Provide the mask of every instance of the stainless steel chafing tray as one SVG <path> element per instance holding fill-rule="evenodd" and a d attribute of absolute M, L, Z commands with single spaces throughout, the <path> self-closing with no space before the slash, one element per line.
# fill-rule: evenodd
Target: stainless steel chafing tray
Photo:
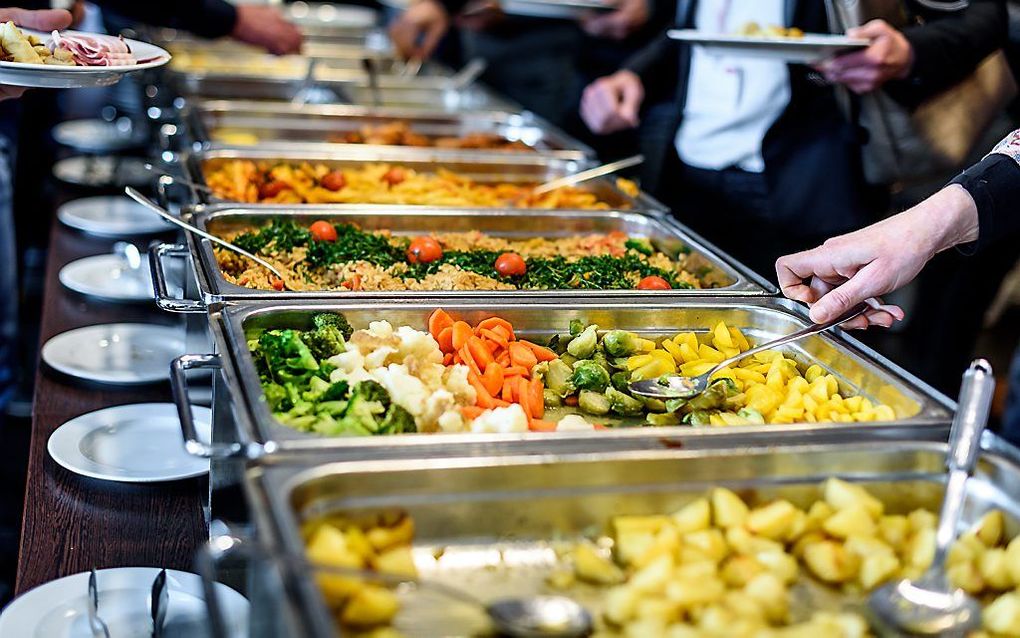
<path fill-rule="evenodd" d="M 323 455 L 302 464 L 265 465 L 249 471 L 245 486 L 271 555 L 303 555 L 301 524 L 331 515 L 398 511 L 412 516 L 415 528 L 414 556 L 422 576 L 465 589 L 484 600 L 546 592 L 545 577 L 562 567 L 556 548 L 605 529 L 611 517 L 623 514 L 646 515 L 671 513 L 718 485 L 734 489 L 755 504 L 783 497 L 803 508 L 822 496 L 818 485 L 831 476 L 862 483 L 894 513 L 905 513 L 922 506 L 936 511 L 944 486 L 945 443 L 910 440 L 894 443 L 857 440 L 839 444 L 743 449 L 618 452 L 579 448 L 568 454 L 522 457 L 488 457 L 340 463 Z M 985 448 L 969 486 L 963 524 L 970 525 L 986 512 L 997 507 L 1007 515 L 1007 534 L 1017 534 L 1020 515 L 1020 457 L 1015 449 L 986 432 Z M 452 604 L 423 590 L 403 592 L 395 627 L 411 635 L 467 636 L 485 634 L 485 620 L 469 608 Z M 305 635 L 332 636 L 336 629 L 311 574 L 305 570 L 288 571 L 293 586 L 284 605 L 305 623 Z M 794 620 L 817 610 L 836 611 L 863 607 L 863 599 L 807 583 L 805 578 L 795 589 Z M 604 608 L 604 590 L 579 587 L 566 592 L 598 615 Z"/>
<path fill-rule="evenodd" d="M 198 207 L 184 218 L 198 227 L 219 236 L 228 236 L 244 229 L 256 228 L 284 214 L 303 226 L 322 219 L 335 223 L 351 223 L 367 230 L 389 230 L 396 235 L 413 236 L 438 232 L 480 231 L 494 236 L 511 238 L 556 237 L 593 233 L 625 232 L 630 237 L 647 239 L 666 254 L 674 256 L 689 250 L 686 259 L 690 270 L 709 269 L 708 278 L 719 287 L 696 290 L 654 291 L 621 290 L 615 291 L 567 290 L 350 292 L 346 291 L 314 291 L 300 292 L 250 289 L 227 281 L 222 274 L 210 241 L 192 236 L 188 238 L 189 245 L 163 245 L 150 252 L 157 302 L 165 310 L 180 312 L 205 312 L 207 306 L 225 301 L 260 300 L 360 299 L 368 298 L 398 301 L 426 295 L 435 298 L 451 299 L 469 297 L 508 301 L 512 299 L 568 299 L 582 302 L 596 294 L 601 298 L 652 299 L 666 295 L 691 296 L 763 295 L 774 292 L 767 284 L 726 257 L 692 233 L 671 220 L 618 211 L 595 211 L 573 212 L 543 211 L 531 212 L 405 208 L 338 212 L 333 207 L 271 208 L 216 204 Z M 195 266 L 200 296 L 195 302 L 171 297 L 165 287 L 164 258 L 189 256 Z"/>
<path fill-rule="evenodd" d="M 345 105 L 295 105 L 283 103 L 211 100 L 192 102 L 185 116 L 192 138 L 201 142 L 214 141 L 239 146 L 253 146 L 265 143 L 315 143 L 340 142 L 345 134 L 396 122 L 406 122 L 414 133 L 431 137 L 459 137 L 469 134 L 481 133 L 496 135 L 508 141 L 520 141 L 532 147 L 536 153 L 583 162 L 596 156 L 593 150 L 530 113 L 514 114 L 500 111 L 484 112 L 442 113 L 404 109 L 382 109 Z"/>
<path fill-rule="evenodd" d="M 540 183 L 576 172 L 586 167 L 588 163 L 528 153 L 484 153 L 448 150 L 393 147 L 369 147 L 348 145 L 341 148 L 318 145 L 304 147 L 293 145 L 280 146 L 236 147 L 225 145 L 212 145 L 206 149 L 188 151 L 181 157 L 181 163 L 192 181 L 205 185 L 206 172 L 226 162 L 234 160 L 305 162 L 321 163 L 333 168 L 355 168 L 371 162 L 396 164 L 419 171 L 434 172 L 441 167 L 480 183 Z M 634 198 L 622 192 L 610 176 L 584 182 L 577 187 L 593 193 L 611 208 L 658 214 L 667 212 L 665 206 L 643 192 Z M 335 210 L 366 210 L 374 206 L 364 204 L 332 204 Z M 192 191 L 197 201 L 209 202 L 216 199 L 202 192 Z"/>
<path fill-rule="evenodd" d="M 670 335 L 683 330 L 707 331 L 720 321 L 739 328 L 759 343 L 794 331 L 807 323 L 803 310 L 793 303 L 769 298 L 739 300 L 722 298 L 659 301 L 645 300 L 607 300 L 595 298 L 587 304 L 416 301 L 400 304 L 338 304 L 319 301 L 299 304 L 252 303 L 241 305 L 227 304 L 209 316 L 218 355 L 187 356 L 175 362 L 172 374 L 189 449 L 205 455 L 225 455 L 327 451 L 347 460 L 397 456 L 415 458 L 490 450 L 506 455 L 518 450 L 541 454 L 562 445 L 586 444 L 595 449 L 694 447 L 728 444 L 741 446 L 770 445 L 803 440 L 815 441 L 838 437 L 942 437 L 948 429 L 953 403 L 888 360 L 839 333 L 819 335 L 783 349 L 803 363 L 817 363 L 837 377 L 843 393 L 859 394 L 890 406 L 897 416 L 896 422 L 865 424 L 815 424 L 724 427 L 621 427 L 601 431 L 548 433 L 408 435 L 384 437 L 323 438 L 287 428 L 274 419 L 265 400 L 247 341 L 249 336 L 262 329 L 308 327 L 315 312 L 342 311 L 357 330 L 379 319 L 424 330 L 429 313 L 441 306 L 456 317 L 473 323 L 497 314 L 511 322 L 522 335 L 539 342 L 564 330 L 572 318 L 597 323 L 600 327 L 632 330 L 648 337 Z M 184 369 L 221 366 L 234 402 L 241 441 L 238 445 L 211 447 L 196 441 L 186 400 Z"/>

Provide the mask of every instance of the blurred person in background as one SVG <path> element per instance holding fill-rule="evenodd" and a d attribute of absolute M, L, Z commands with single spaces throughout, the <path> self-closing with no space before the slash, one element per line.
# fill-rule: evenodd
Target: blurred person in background
<path fill-rule="evenodd" d="M 1019 129 L 1007 137 L 981 162 L 961 174 L 948 186 L 911 209 L 855 232 L 827 240 L 819 247 L 779 258 L 776 264 L 777 277 L 784 294 L 790 298 L 810 304 L 810 319 L 819 323 L 829 321 L 866 299 L 890 293 L 908 284 L 936 254 L 956 247 L 965 255 L 977 254 L 1002 242 L 1010 242 L 1014 255 L 1020 256 L 1016 239 L 1020 234 L 1020 135 Z M 1009 400 L 1003 424 L 1003 435 L 1015 444 L 1020 444 L 1020 352 L 1019 348 L 1014 355 L 1010 377 Z M 883 310 L 870 311 L 847 326 L 859 328 L 875 325 L 888 327 L 905 318 L 903 310 L 895 306 L 885 306 Z"/>

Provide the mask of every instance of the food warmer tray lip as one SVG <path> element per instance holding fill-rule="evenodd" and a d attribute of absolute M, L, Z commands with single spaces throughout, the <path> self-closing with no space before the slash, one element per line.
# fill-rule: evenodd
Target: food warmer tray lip
<path fill-rule="evenodd" d="M 255 555 L 304 555 L 299 516 L 291 499 L 298 489 L 326 476 L 340 476 L 348 483 L 363 477 L 362 485 L 372 485 L 378 475 L 412 476 L 423 471 L 455 481 L 459 473 L 477 471 L 493 473 L 491 484 L 471 487 L 472 493 L 481 491 L 498 500 L 505 492 L 517 503 L 532 489 L 558 489 L 560 499 L 568 489 L 584 496 L 609 493 L 702 492 L 719 484 L 735 488 L 777 488 L 813 484 L 831 475 L 855 482 L 921 482 L 939 484 L 943 473 L 930 458 L 919 458 L 912 467 L 909 459 L 918 455 L 942 457 L 949 451 L 944 440 L 906 438 L 893 443 L 880 441 L 817 441 L 807 444 L 748 449 L 592 450 L 581 447 L 541 455 L 456 457 L 419 459 L 353 460 L 344 462 L 327 455 L 305 457 L 298 460 L 249 468 L 243 480 L 244 490 L 260 528 L 261 539 Z M 991 507 L 1003 508 L 1009 517 L 1020 515 L 1020 506 L 1015 485 L 1020 475 L 1020 450 L 986 430 L 975 478 L 970 483 L 967 520 L 972 520 Z M 715 479 L 699 475 L 690 480 L 683 471 L 622 486 L 607 486 L 604 481 L 583 479 L 584 469 L 598 467 L 607 462 L 636 465 L 658 462 L 686 468 L 691 461 L 723 469 Z M 283 601 L 313 635 L 332 636 L 336 629 L 313 579 L 288 570 L 289 589 Z M 372 495 L 375 502 L 384 500 L 390 508 L 412 503 L 422 506 L 437 499 L 444 503 L 455 497 L 432 486 L 410 488 L 407 479 Z M 504 484 L 500 477 L 529 477 L 536 468 L 576 463 L 577 472 L 560 472 L 575 479 L 568 484 L 534 486 L 535 481 Z M 826 457 L 849 459 L 833 472 L 825 464 Z M 885 467 L 882 462 L 893 455 L 905 459 L 901 466 Z M 753 469 L 756 459 L 769 458 L 758 473 L 742 469 L 743 465 Z M 791 468 L 782 469 L 782 459 L 796 458 Z M 473 507 L 484 507 L 485 500 L 479 495 Z"/>
<path fill-rule="evenodd" d="M 541 168 L 558 171 L 546 178 L 568 175 L 588 167 L 591 160 L 577 161 L 536 154 L 517 154 L 497 152 L 483 153 L 466 153 L 453 149 L 424 149 L 400 147 L 359 147 L 352 145 L 294 144 L 267 144 L 256 147 L 247 147 L 222 144 L 210 144 L 200 149 L 189 149 L 176 158 L 189 180 L 205 187 L 206 183 L 202 165 L 205 161 L 228 158 L 257 160 L 320 161 L 415 163 L 438 168 L 444 163 L 460 162 L 510 170 L 517 168 Z M 667 207 L 643 191 L 635 198 L 628 196 L 618 189 L 610 176 L 588 181 L 592 184 L 602 184 L 625 200 L 632 203 L 632 212 L 663 216 L 668 214 Z M 224 201 L 193 188 L 190 190 L 193 203 L 219 203 Z M 350 204 L 331 204 L 331 208 L 354 210 L 377 208 L 382 205 Z M 251 207 L 270 206 L 275 204 L 246 204 Z M 521 211 L 539 211 L 548 209 L 522 208 Z M 311 204 L 293 204 L 292 207 L 299 208 Z M 449 207 L 453 210 L 466 210 L 462 208 Z"/>
<path fill-rule="evenodd" d="M 419 458 L 435 455 L 450 456 L 492 453 L 502 455 L 543 453 L 577 445 L 590 445 L 593 450 L 613 449 L 714 448 L 769 446 L 802 442 L 889 440 L 946 436 L 956 404 L 913 375 L 841 331 L 815 336 L 840 350 L 842 356 L 851 356 L 877 370 L 883 379 L 920 406 L 917 415 L 880 424 L 810 424 L 692 428 L 688 426 L 616 428 L 604 431 L 556 433 L 403 435 L 394 437 L 319 437 L 298 432 L 278 423 L 268 409 L 247 345 L 244 324 L 252 316 L 292 311 L 309 312 L 320 310 L 377 312 L 420 310 L 423 316 L 438 306 L 453 312 L 474 310 L 494 314 L 504 311 L 541 313 L 553 310 L 590 310 L 596 312 L 633 309 L 666 311 L 676 308 L 748 310 L 763 314 L 778 313 L 797 323 L 808 323 L 806 309 L 791 301 L 773 298 L 727 298 L 676 299 L 636 304 L 618 300 L 593 300 L 587 304 L 551 304 L 533 303 L 500 304 L 424 299 L 402 304 L 310 302 L 300 303 L 252 302 L 224 304 L 210 314 L 210 326 L 224 376 L 233 401 L 241 444 L 246 450 L 255 449 L 254 457 L 301 455 L 325 451 L 347 460 L 377 458 Z"/>
<path fill-rule="evenodd" d="M 517 113 L 499 110 L 481 111 L 455 111 L 443 112 L 397 107 L 372 107 L 357 105 L 303 105 L 299 107 L 286 103 L 212 99 L 195 101 L 185 107 L 181 116 L 193 141 L 204 144 L 212 144 L 213 140 L 205 119 L 209 116 L 222 115 L 230 118 L 243 117 L 291 119 L 300 120 L 308 127 L 310 122 L 321 122 L 323 131 L 330 131 L 329 123 L 335 121 L 357 121 L 363 119 L 386 119 L 407 121 L 413 129 L 416 124 L 441 122 L 445 124 L 467 126 L 476 123 L 480 126 L 497 127 L 517 127 L 537 130 L 547 146 L 535 149 L 535 154 L 559 157 L 569 160 L 595 162 L 596 154 L 594 150 L 539 116 L 527 111 Z M 354 145 L 385 149 L 394 147 L 377 145 Z M 345 144 L 322 141 L 328 146 L 350 146 Z M 463 149 L 489 155 L 492 151 Z"/>
<path fill-rule="evenodd" d="M 511 210 L 481 210 L 471 209 L 449 210 L 421 208 L 384 207 L 379 210 L 339 211 L 334 207 L 304 207 L 297 211 L 279 207 L 290 215 L 303 218 L 340 217 L 352 221 L 368 217 L 420 216 L 425 221 L 444 217 L 513 218 L 522 216 L 555 220 L 578 219 L 622 219 L 624 224 L 631 219 L 653 231 L 659 230 L 671 240 L 679 241 L 727 276 L 733 282 L 724 288 L 676 290 L 666 293 L 659 291 L 617 290 L 598 291 L 593 294 L 599 299 L 621 299 L 652 300 L 666 296 L 694 297 L 763 296 L 775 294 L 774 287 L 680 224 L 670 219 L 644 216 L 634 212 L 604 211 L 522 213 Z M 590 290 L 444 291 L 347 292 L 339 291 L 313 291 L 305 292 L 256 290 L 230 283 L 224 277 L 215 256 L 212 243 L 207 240 L 189 235 L 187 239 L 191 261 L 194 268 L 201 300 L 192 308 L 197 311 L 222 302 L 328 300 L 340 302 L 356 302 L 372 299 L 395 302 L 412 301 L 423 298 L 440 299 L 488 299 L 510 304 L 513 300 L 530 301 L 569 299 L 582 304 L 593 295 Z M 215 204 L 198 207 L 183 217 L 205 231 L 210 221 L 227 216 L 272 218 L 279 214 L 273 209 L 231 204 Z M 174 303 L 157 291 L 157 300 L 169 308 Z M 154 268 L 163 268 L 158 262 Z"/>

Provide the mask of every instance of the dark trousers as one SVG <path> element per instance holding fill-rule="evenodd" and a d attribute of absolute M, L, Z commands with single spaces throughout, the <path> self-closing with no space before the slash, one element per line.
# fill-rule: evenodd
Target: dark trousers
<path fill-rule="evenodd" d="M 775 221 L 771 208 L 771 196 L 765 175 L 732 168 L 717 171 L 700 169 L 684 165 L 674 153 L 667 153 L 668 160 L 663 168 L 657 194 L 670 208 L 677 219 L 762 276 L 772 281 L 776 279 L 774 263 L 781 256 L 815 247 L 827 238 L 804 229 L 809 224 L 799 224 L 797 228 L 790 228 Z"/>

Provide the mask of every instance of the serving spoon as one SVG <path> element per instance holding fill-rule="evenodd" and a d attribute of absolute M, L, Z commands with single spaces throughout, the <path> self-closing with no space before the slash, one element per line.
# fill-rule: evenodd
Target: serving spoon
<path fill-rule="evenodd" d="M 988 418 L 995 382 L 989 362 L 980 359 L 973 362 L 963 376 L 959 403 L 950 434 L 947 459 L 948 477 L 937 530 L 935 554 L 931 566 L 918 580 L 905 579 L 882 586 L 869 597 L 869 606 L 881 629 L 892 635 L 946 636 L 950 637 L 963 636 L 979 627 L 981 620 L 981 608 L 978 601 L 950 583 L 947 577 L 945 565 L 951 545 L 955 539 L 966 495 L 966 483 L 974 468 L 980 448 L 980 440 Z"/>
<path fill-rule="evenodd" d="M 125 194 L 133 200 L 153 212 L 157 214 L 167 221 L 187 231 L 209 240 L 225 248 L 250 259 L 269 271 L 286 284 L 286 278 L 272 264 L 235 245 L 179 219 L 132 187 L 125 187 Z"/>
<path fill-rule="evenodd" d="M 552 180 L 539 185 L 532 190 L 532 194 L 543 194 L 561 188 L 575 185 L 579 183 L 614 173 L 643 163 L 645 159 L 643 155 L 637 155 L 626 158 Z"/>
<path fill-rule="evenodd" d="M 165 183 L 175 183 L 190 187 L 208 194 L 217 195 L 213 189 L 206 185 L 198 183 L 182 177 L 177 177 L 169 174 L 150 163 L 144 163 L 142 166 L 144 170 L 160 175 L 160 180 Z"/>
<path fill-rule="evenodd" d="M 726 359 L 701 375 L 694 377 L 678 375 L 668 375 L 654 379 L 632 382 L 629 386 L 630 392 L 639 396 L 663 400 L 682 399 L 689 399 L 704 393 L 710 384 L 712 376 L 729 366 L 757 353 L 791 343 L 822 332 L 856 318 L 873 307 L 871 301 L 859 304 L 840 316 L 826 323 L 811 325 L 793 333 L 757 346 Z"/>

